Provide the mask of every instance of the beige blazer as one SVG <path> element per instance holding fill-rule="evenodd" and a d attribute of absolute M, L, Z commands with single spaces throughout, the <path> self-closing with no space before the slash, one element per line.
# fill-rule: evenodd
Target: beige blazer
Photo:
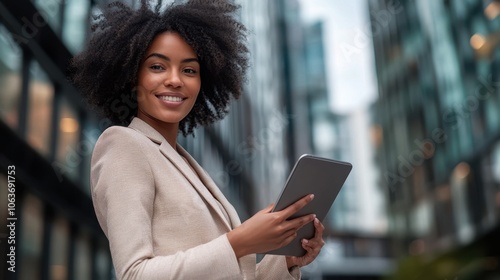
<path fill-rule="evenodd" d="M 163 279 L 300 279 L 300 270 L 295 269 L 289 274 L 284 256 L 266 256 L 256 265 L 256 255 L 250 255 L 237 259 L 225 233 L 241 224 L 235 210 L 209 176 L 183 148 L 177 145 L 177 151 L 172 148 L 162 135 L 142 120 L 135 118 L 128 127 L 111 127 L 104 131 L 96 143 L 91 162 L 91 189 L 94 206 L 98 220 L 109 241 L 111 254 L 116 274 L 118 279 L 142 279 L 146 280 Z M 191 167 L 183 160 L 180 155 L 186 158 Z"/>

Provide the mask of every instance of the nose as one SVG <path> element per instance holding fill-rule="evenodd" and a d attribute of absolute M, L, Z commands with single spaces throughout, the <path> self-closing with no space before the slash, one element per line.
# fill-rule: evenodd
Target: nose
<path fill-rule="evenodd" d="M 171 87 L 175 88 L 182 87 L 183 85 L 182 79 L 181 79 L 179 71 L 173 70 L 167 73 L 164 81 L 164 85 L 167 87 Z"/>

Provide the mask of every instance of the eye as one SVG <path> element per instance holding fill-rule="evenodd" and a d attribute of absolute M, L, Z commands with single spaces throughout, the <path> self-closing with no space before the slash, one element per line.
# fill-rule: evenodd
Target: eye
<path fill-rule="evenodd" d="M 188 74 L 192 74 L 193 75 L 197 73 L 197 71 L 195 69 L 187 68 L 183 70 L 185 71 L 184 72 Z"/>
<path fill-rule="evenodd" d="M 156 71 L 164 70 L 164 68 L 160 65 L 151 65 L 149 68 Z"/>

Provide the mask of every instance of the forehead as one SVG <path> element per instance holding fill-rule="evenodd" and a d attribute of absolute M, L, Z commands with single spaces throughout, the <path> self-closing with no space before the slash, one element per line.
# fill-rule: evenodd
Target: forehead
<path fill-rule="evenodd" d="M 153 53 L 158 53 L 167 55 L 171 56 L 174 55 L 188 57 L 197 57 L 196 53 L 192 47 L 177 33 L 168 31 L 159 34 L 154 38 L 149 47 L 146 53 L 146 55 Z"/>

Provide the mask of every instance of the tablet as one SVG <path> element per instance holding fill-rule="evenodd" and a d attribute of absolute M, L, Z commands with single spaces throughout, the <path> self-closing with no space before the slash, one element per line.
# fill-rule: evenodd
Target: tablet
<path fill-rule="evenodd" d="M 315 214 L 320 221 L 323 221 L 330 208 L 341 189 L 352 168 L 350 163 L 304 154 L 297 161 L 289 176 L 283 189 L 272 211 L 279 211 L 283 209 L 309 194 L 314 194 L 315 196 L 313 200 L 303 208 L 289 218 L 291 219 L 310 214 Z M 313 222 L 307 224 L 297 232 L 297 237 L 290 243 L 286 246 L 275 250 L 266 252 L 265 254 L 283 255 L 290 256 L 302 256 L 307 252 L 302 247 L 301 241 L 303 238 L 310 239 L 314 236 L 315 230 Z"/>

